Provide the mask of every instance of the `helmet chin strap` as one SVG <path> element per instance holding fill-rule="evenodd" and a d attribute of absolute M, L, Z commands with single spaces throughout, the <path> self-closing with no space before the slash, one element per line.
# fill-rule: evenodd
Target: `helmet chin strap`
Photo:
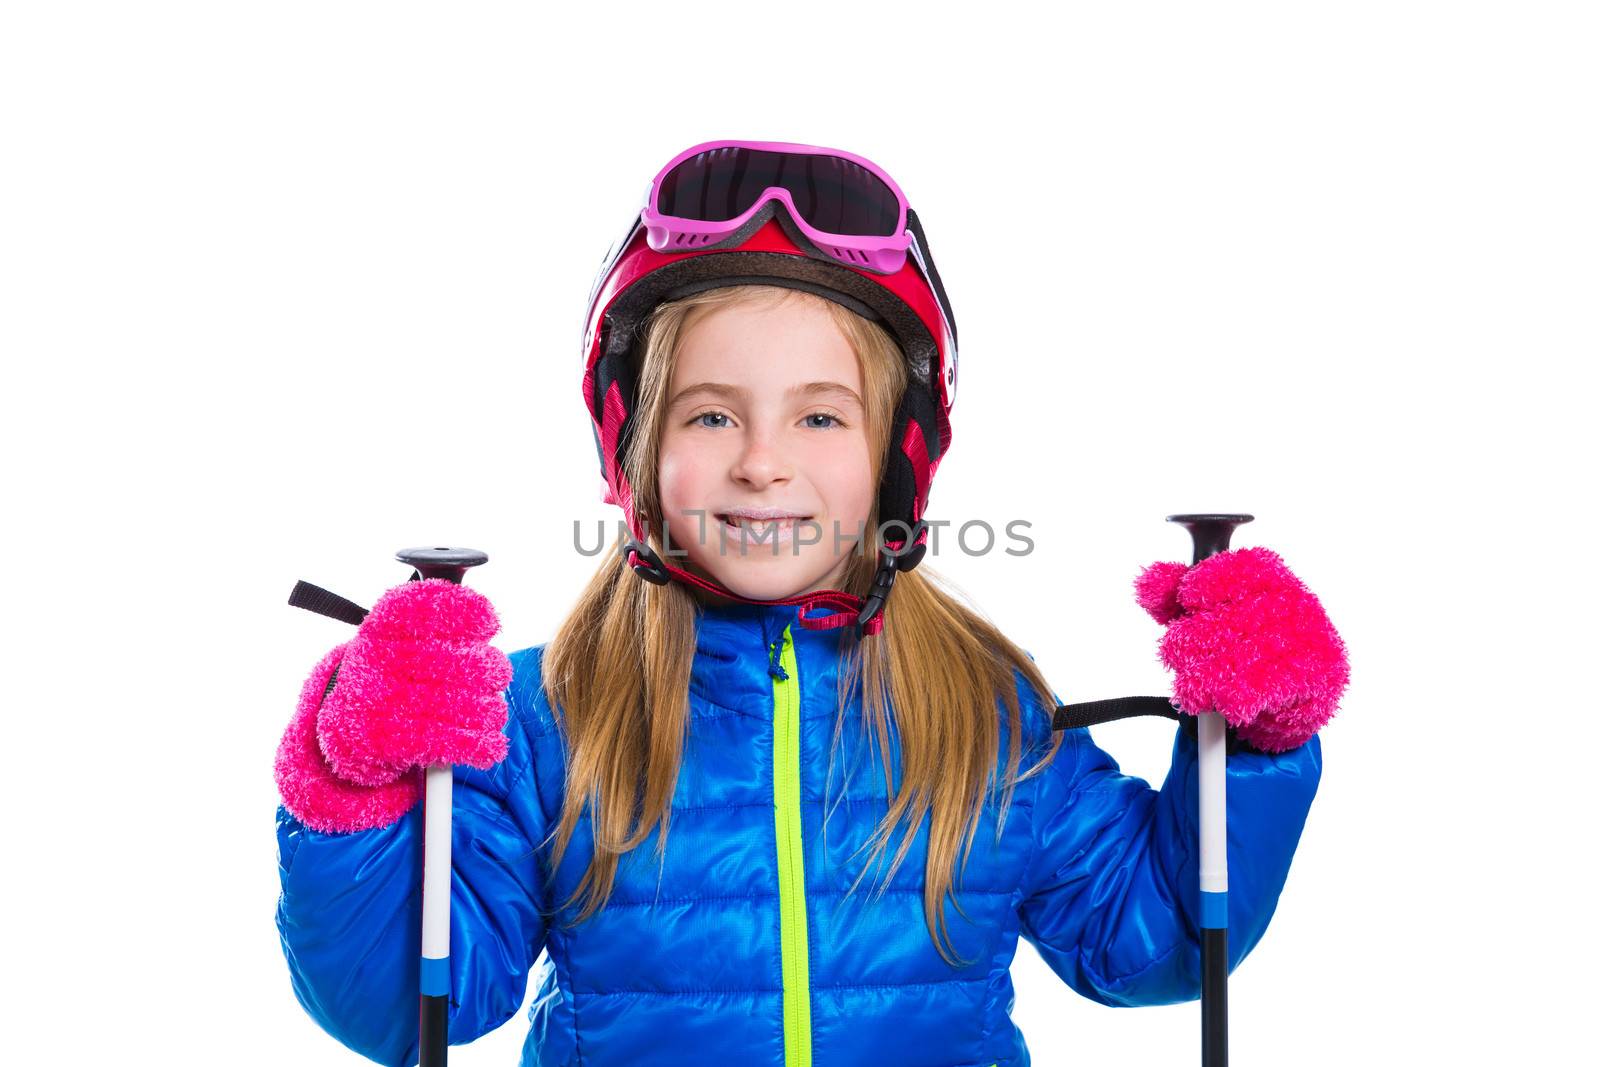
<path fill-rule="evenodd" d="M 763 605 L 800 605 L 799 621 L 805 629 L 826 630 L 848 626 L 853 628 L 858 639 L 881 632 L 889 597 L 896 574 L 913 570 L 925 555 L 926 543 L 916 543 L 926 528 L 925 522 L 920 521 L 912 526 L 906 539 L 879 554 L 879 564 L 865 599 L 841 590 L 821 590 L 784 598 L 766 600 L 741 596 L 716 582 L 664 562 L 649 544 L 632 536 L 619 544 L 619 553 L 640 577 L 655 584 L 663 585 L 674 579 L 712 594 L 748 604 Z M 822 615 L 807 614 L 813 608 L 830 612 Z"/>

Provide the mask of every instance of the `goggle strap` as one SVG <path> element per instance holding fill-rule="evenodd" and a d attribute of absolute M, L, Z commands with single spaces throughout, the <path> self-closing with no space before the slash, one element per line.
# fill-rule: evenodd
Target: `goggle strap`
<path fill-rule="evenodd" d="M 933 290 L 937 301 L 950 329 L 952 343 L 958 342 L 957 328 L 951 305 L 938 272 L 924 231 L 914 210 L 907 206 L 907 225 L 913 236 L 911 254 Z"/>

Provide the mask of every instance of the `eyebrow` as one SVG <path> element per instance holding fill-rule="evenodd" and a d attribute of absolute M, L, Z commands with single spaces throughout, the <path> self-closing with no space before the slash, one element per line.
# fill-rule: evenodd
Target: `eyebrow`
<path fill-rule="evenodd" d="M 701 396 L 720 397 L 736 400 L 749 400 L 749 391 L 741 387 L 727 384 L 705 382 L 689 386 L 677 393 L 669 403 L 675 406 L 687 400 Z M 860 397 L 853 390 L 838 382 L 824 381 L 792 386 L 785 390 L 785 398 L 798 395 L 807 397 L 820 395 L 837 394 L 851 399 L 859 406 L 865 407 Z"/>

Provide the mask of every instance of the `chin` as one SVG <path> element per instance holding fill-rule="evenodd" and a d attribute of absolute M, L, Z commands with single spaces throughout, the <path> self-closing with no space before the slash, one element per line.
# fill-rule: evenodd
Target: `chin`
<path fill-rule="evenodd" d="M 772 565 L 764 565 L 752 562 L 736 563 L 720 560 L 715 567 L 701 567 L 710 577 L 739 596 L 757 600 L 777 600 L 797 595 L 812 586 L 827 573 L 813 574 L 815 567 L 806 567 L 801 560 L 774 560 Z"/>

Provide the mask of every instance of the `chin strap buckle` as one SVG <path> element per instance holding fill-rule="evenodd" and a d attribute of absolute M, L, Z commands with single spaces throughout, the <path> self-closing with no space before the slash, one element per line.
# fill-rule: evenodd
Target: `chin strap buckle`
<path fill-rule="evenodd" d="M 655 551 L 647 543 L 635 540 L 631 537 L 619 543 L 619 553 L 632 567 L 637 574 L 654 584 L 665 585 L 670 581 L 671 575 Z"/>
<path fill-rule="evenodd" d="M 920 520 L 910 528 L 910 532 L 897 549 L 886 545 L 882 553 L 882 558 L 855 624 L 857 639 L 879 632 L 882 627 L 882 617 L 897 573 L 909 572 L 917 566 L 925 555 L 927 544 L 917 542 L 926 529 L 926 523 Z"/>

